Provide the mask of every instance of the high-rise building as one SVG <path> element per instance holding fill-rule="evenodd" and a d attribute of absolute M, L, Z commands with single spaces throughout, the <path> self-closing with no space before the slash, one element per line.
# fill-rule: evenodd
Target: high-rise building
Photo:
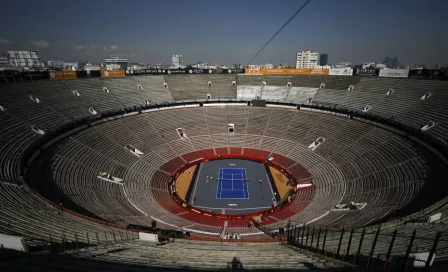
<path fill-rule="evenodd" d="M 5 57 L 0 57 L 0 67 L 10 67 L 10 65 L 8 59 Z"/>
<path fill-rule="evenodd" d="M 128 59 L 121 58 L 117 57 L 112 57 L 108 59 L 105 59 L 105 64 L 106 70 L 127 70 L 128 63 Z"/>
<path fill-rule="evenodd" d="M 39 53 L 38 51 L 33 50 L 29 50 L 27 51 L 6 51 L 6 56 L 11 66 L 16 67 L 20 69 L 31 70 L 39 70 L 44 68 L 45 67 L 44 63 L 40 60 Z"/>
<path fill-rule="evenodd" d="M 343 68 L 352 67 L 352 63 L 350 62 L 340 62 L 334 65 L 331 66 L 334 68 Z"/>
<path fill-rule="evenodd" d="M 387 56 L 384 61 L 383 64 L 385 64 L 388 69 L 391 65 L 391 60 L 389 56 Z"/>
<path fill-rule="evenodd" d="M 182 55 L 173 55 L 172 58 L 172 67 L 175 68 L 181 68 L 179 67 L 183 66 L 183 59 Z"/>
<path fill-rule="evenodd" d="M 398 57 L 394 57 L 392 60 L 392 67 L 389 68 L 397 68 L 399 66 L 399 62 Z"/>
<path fill-rule="evenodd" d="M 64 61 L 58 60 L 51 60 L 47 61 L 47 66 L 52 69 L 54 68 L 55 69 L 63 69 L 64 67 Z"/>
<path fill-rule="evenodd" d="M 321 54 L 319 58 L 319 64 L 320 66 L 324 66 L 328 65 L 328 54 Z"/>
<path fill-rule="evenodd" d="M 313 52 L 309 49 L 305 49 L 307 50 L 297 53 L 296 69 L 297 68 L 314 68 L 318 66 L 318 60 L 319 56 L 318 52 Z"/>
<path fill-rule="evenodd" d="M 387 56 L 384 61 L 383 64 L 385 64 L 386 68 L 397 68 L 399 66 L 399 62 L 398 57 L 390 58 L 392 57 Z"/>

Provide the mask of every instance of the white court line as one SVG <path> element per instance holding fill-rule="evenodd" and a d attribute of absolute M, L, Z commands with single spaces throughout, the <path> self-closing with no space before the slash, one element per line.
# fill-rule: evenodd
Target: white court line
<path fill-rule="evenodd" d="M 222 182 L 219 181 L 221 186 L 220 191 L 220 198 L 222 198 Z M 220 169 L 219 177 L 220 175 L 221 177 L 221 170 L 223 169 Z"/>
<path fill-rule="evenodd" d="M 272 194 L 274 197 L 273 187 L 272 189 L 271 183 L 269 179 L 268 174 L 266 174 L 266 178 L 268 178 L 266 180 L 268 184 Z"/>
<path fill-rule="evenodd" d="M 242 197 L 243 198 L 219 198 L 217 199 L 228 200 L 233 200 L 244 199 L 248 199 L 250 198 L 246 198 Z M 197 207 L 196 205 L 195 207 Z"/>
<path fill-rule="evenodd" d="M 249 195 L 248 188 L 246 172 L 246 169 L 244 168 L 240 168 L 241 172 L 240 174 L 242 178 L 241 180 L 245 181 L 243 183 L 243 191 L 245 186 L 246 187 L 245 192 L 243 195 L 247 198 L 245 199 L 249 199 L 248 193 Z M 247 193 L 247 197 L 246 195 Z"/>
<path fill-rule="evenodd" d="M 200 164 L 197 177 L 196 180 L 194 189 L 193 194 L 191 201 L 191 205 L 194 205 L 194 200 L 196 192 L 197 186 L 199 182 L 200 172 L 202 168 L 202 164 Z"/>
<path fill-rule="evenodd" d="M 203 209 L 217 209 L 234 210 L 249 210 L 262 209 L 266 209 L 271 208 L 271 206 L 263 207 L 259 207 L 243 208 L 232 208 L 224 207 L 226 208 L 216 207 L 211 207 L 199 206 L 195 206 L 195 207 Z"/>
<path fill-rule="evenodd" d="M 239 170 L 244 169 L 245 171 L 245 168 L 219 168 L 221 171 L 221 169 L 226 170 Z"/>
<path fill-rule="evenodd" d="M 218 183 L 221 184 L 217 186 L 217 190 L 216 199 L 249 199 L 249 195 L 247 181 L 247 177 L 245 176 L 246 170 L 245 168 L 219 168 Z M 243 198 L 224 198 L 222 197 L 222 193 L 224 190 L 229 191 L 243 191 Z M 232 185 L 232 189 L 223 189 L 222 186 L 225 174 L 224 170 L 230 170 L 231 179 Z M 242 182 L 243 184 L 243 189 L 234 189 L 233 181 L 234 182 Z M 234 174 L 235 170 L 239 170 L 240 171 L 239 176 L 240 174 L 242 178 L 237 180 L 234 179 Z M 244 186 L 246 186 L 246 190 L 245 191 Z M 218 195 L 218 190 L 219 192 L 219 198 Z"/>
<path fill-rule="evenodd" d="M 220 186 L 219 175 L 220 177 L 221 168 L 218 175 L 218 182 L 217 186 L 216 199 L 218 199 L 218 195 L 220 192 L 219 188 Z"/>

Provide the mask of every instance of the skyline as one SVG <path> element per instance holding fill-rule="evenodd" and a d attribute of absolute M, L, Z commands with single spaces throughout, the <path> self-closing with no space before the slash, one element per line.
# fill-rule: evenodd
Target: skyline
<path fill-rule="evenodd" d="M 7 0 L 2 6 L 19 12 L 6 12 L 0 19 L 0 23 L 4 26 L 0 34 L 0 50 L 25 50 L 32 48 L 41 51 L 41 58 L 45 60 L 86 61 L 99 62 L 110 56 L 110 49 L 115 56 L 128 58 L 130 62 L 157 63 L 171 63 L 172 54 L 183 54 L 185 63 L 207 62 L 227 64 L 240 63 L 244 65 L 296 10 L 305 1 L 284 0 L 280 1 L 260 0 L 249 0 L 242 2 L 231 0 L 223 2 L 198 0 L 189 2 L 181 1 L 135 1 L 131 2 L 111 1 L 43 1 L 38 8 L 29 8 L 36 3 L 27 0 L 19 2 Z M 277 36 L 251 64 L 272 63 L 285 63 L 295 65 L 296 53 L 308 48 L 320 54 L 325 53 L 329 55 L 329 63 L 348 61 L 354 64 L 371 61 L 382 62 L 386 56 L 397 56 L 403 65 L 414 63 L 432 65 L 438 63 L 442 65 L 448 64 L 448 55 L 445 50 L 448 46 L 448 39 L 439 31 L 448 21 L 443 12 L 448 8 L 448 2 L 440 0 L 423 1 L 411 0 L 399 0 L 392 2 L 382 0 L 373 2 L 346 0 L 314 0 Z"/>

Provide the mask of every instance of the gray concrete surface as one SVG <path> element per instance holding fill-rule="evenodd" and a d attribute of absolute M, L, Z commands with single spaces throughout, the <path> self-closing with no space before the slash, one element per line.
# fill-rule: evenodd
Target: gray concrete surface
<path fill-rule="evenodd" d="M 244 214 L 256 212 L 269 209 L 272 205 L 273 192 L 270 184 L 265 166 L 257 162 L 240 159 L 221 159 L 207 162 L 201 165 L 197 178 L 195 182 L 191 198 L 189 204 L 199 208 L 218 213 L 233 214 Z M 220 168 L 245 168 L 246 172 L 249 197 L 248 199 L 217 199 L 216 196 L 218 188 L 218 177 Z M 207 175 L 209 178 L 209 183 L 205 182 Z"/>

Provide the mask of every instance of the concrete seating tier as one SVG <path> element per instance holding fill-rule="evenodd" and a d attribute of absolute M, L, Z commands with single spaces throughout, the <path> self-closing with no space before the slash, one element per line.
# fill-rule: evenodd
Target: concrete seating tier
<path fill-rule="evenodd" d="M 362 77 L 358 77 L 338 76 L 325 76 L 323 82 L 325 85 L 325 89 L 344 90 L 348 90 L 349 86 L 358 84 L 361 78 Z"/>
<path fill-rule="evenodd" d="M 101 190 L 116 197 L 101 202 L 97 200 L 90 205 L 92 194 L 81 195 L 74 201 L 81 206 L 110 220 L 120 220 L 124 225 L 131 216 L 152 216 L 178 228 L 207 233 L 216 233 L 215 226 L 201 223 L 202 217 L 181 207 L 170 197 L 167 184 L 170 174 L 187 162 L 208 155 L 233 153 L 265 157 L 272 154 L 277 163 L 284 166 L 298 181 L 311 182 L 316 185 L 312 198 L 306 190 L 298 203 L 294 202 L 290 209 L 271 216 L 272 226 L 280 226 L 290 219 L 298 224 L 313 220 L 314 224 L 361 226 L 373 220 L 379 219 L 409 203 L 422 187 L 427 176 L 428 163 L 415 146 L 405 140 L 382 129 L 374 128 L 363 123 L 339 117 L 308 112 L 269 108 L 253 108 L 241 106 L 205 107 L 199 109 L 175 109 L 131 116 L 123 120 L 110 121 L 105 125 L 94 126 L 73 136 L 64 146 L 57 149 L 55 159 L 63 156 L 66 165 L 74 165 L 84 176 L 83 180 L 106 187 Z M 368 202 L 362 217 L 353 220 L 353 213 L 341 213 L 337 220 L 332 219 L 332 213 L 321 218 L 319 217 L 341 202 Z M 187 137 L 181 138 L 176 131 L 177 127 L 187 128 L 180 116 L 188 116 L 191 110 L 197 122 L 207 126 L 206 134 L 189 137 L 190 130 L 186 129 Z M 115 189 L 121 186 L 98 180 L 97 176 L 100 171 L 107 171 L 113 175 L 125 179 L 125 191 Z M 150 151 L 139 158 L 123 148 L 127 134 L 136 146 Z M 320 136 L 326 140 L 314 152 L 306 147 Z M 226 134 L 228 119 L 237 125 L 234 137 Z M 58 179 L 58 184 L 67 194 L 71 194 L 75 184 L 59 184 L 64 181 Z M 154 137 L 145 141 L 136 136 L 141 132 Z M 119 133 L 113 133 L 113 122 L 120 126 Z M 151 202 L 145 202 L 139 194 L 147 195 Z M 122 127 L 123 123 L 140 125 Z M 72 183 L 76 180 L 74 176 L 69 178 Z M 162 217 L 163 211 L 171 212 Z M 71 175 L 77 175 L 75 169 Z"/>
<path fill-rule="evenodd" d="M 290 219 L 292 224 L 313 224 L 317 226 L 346 227 L 361 227 L 393 214 L 418 197 L 431 175 L 431 165 L 424 151 L 407 140 L 384 130 L 353 120 L 302 111 L 292 111 L 283 109 L 224 106 L 166 110 L 134 116 L 97 125 L 80 132 L 65 140 L 55 149 L 52 159 L 50 178 L 45 181 L 59 189 L 80 207 L 106 220 L 122 225 L 134 222 L 147 224 L 156 218 L 161 226 L 182 230 L 190 228 L 198 235 L 216 236 L 220 227 L 208 222 L 201 224 L 190 214 L 167 198 L 169 192 L 164 183 L 175 168 L 190 160 L 210 154 L 234 153 L 267 156 L 273 152 L 280 155 L 278 162 L 298 177 L 308 179 L 301 167 L 306 169 L 315 187 L 312 198 L 305 189 L 302 196 L 303 202 L 294 202 L 292 211 L 286 210 L 267 216 L 266 226 L 273 229 L 285 226 Z M 59 213 L 36 198 L 21 180 L 19 166 L 21 151 L 41 136 L 30 128 L 48 131 L 78 118 L 90 115 L 88 108 L 92 107 L 100 112 L 128 105 L 144 104 L 140 100 L 165 101 L 202 98 L 210 93 L 214 97 L 236 97 L 239 86 L 249 86 L 264 96 L 261 81 L 267 81 L 265 97 L 279 98 L 292 101 L 305 101 L 309 95 L 317 102 L 328 103 L 359 111 L 366 105 L 371 105 L 370 113 L 400 121 L 418 128 L 432 121 L 436 125 L 426 133 L 446 142 L 448 132 L 446 104 L 446 82 L 379 78 L 342 78 L 302 76 L 272 78 L 261 76 L 236 76 L 237 87 L 231 85 L 232 76 L 167 76 L 114 79 L 92 79 L 58 82 L 41 81 L 26 83 L 1 85 L 2 98 L 0 105 L 7 110 L 0 112 L 0 164 L 0 186 L 3 223 L 0 223 L 2 232 L 49 240 L 49 234 L 59 236 L 70 231 L 83 232 L 90 230 L 109 233 L 110 229 L 65 213 Z M 366 202 L 368 206 L 358 211 L 330 211 L 335 205 L 350 202 Z M 97 176 L 102 170 L 124 180 L 124 185 L 100 180 Z M 129 143 L 145 153 L 142 157 L 137 157 L 124 148 Z M 235 226 L 230 228 L 243 235 L 257 233 L 254 229 Z M 307 147 L 320 136 L 326 140 L 313 151 Z M 236 125 L 234 137 L 227 134 L 228 122 Z M 184 128 L 188 138 L 181 139 L 175 128 Z M 282 82 L 292 80 L 292 88 L 284 88 Z M 429 236 L 435 233 L 428 227 L 421 227 Z M 347 84 L 355 86 L 351 91 L 343 90 Z M 400 231 L 407 234 L 410 228 L 400 227 Z M 322 82 L 326 84 L 325 88 L 317 91 Z M 40 103 L 31 100 L 30 95 L 39 99 Z M 104 84 L 109 90 L 109 94 L 103 91 Z M 444 230 L 442 223 L 435 229 Z M 73 90 L 77 90 L 81 96 L 74 95 Z M 440 171 L 445 172 L 447 167 L 441 166 Z M 159 167 L 171 161 L 164 169 Z M 421 100 L 426 93 L 429 97 Z M 393 88 L 389 96 L 385 94 Z"/>
<path fill-rule="evenodd" d="M 207 95 L 210 94 L 212 98 L 223 98 L 236 97 L 236 86 L 232 86 L 232 81 L 236 80 L 235 75 L 230 74 L 228 75 L 206 75 L 202 76 L 192 75 L 164 75 L 165 82 L 168 84 L 169 89 L 175 100 L 203 99 L 207 99 Z M 210 82 L 212 86 L 208 86 Z"/>
<path fill-rule="evenodd" d="M 227 242 L 219 243 L 196 241 L 183 241 L 179 238 L 175 242 L 160 246 L 153 243 L 142 241 L 133 241 L 106 247 L 105 246 L 93 247 L 80 251 L 75 251 L 59 255 L 50 255 L 44 254 L 34 255 L 30 258 L 20 260 L 13 263 L 1 263 L 0 267 L 6 271 L 12 270 L 25 271 L 60 271 L 60 267 L 69 267 L 73 271 L 148 271 L 173 271 L 177 270 L 190 271 L 205 270 L 209 271 L 226 270 L 239 270 L 243 269 L 256 270 L 298 271 L 307 269 L 310 264 L 319 269 L 329 269 L 337 271 L 342 266 L 334 264 L 323 259 L 309 257 L 277 243 L 243 243 Z"/>

